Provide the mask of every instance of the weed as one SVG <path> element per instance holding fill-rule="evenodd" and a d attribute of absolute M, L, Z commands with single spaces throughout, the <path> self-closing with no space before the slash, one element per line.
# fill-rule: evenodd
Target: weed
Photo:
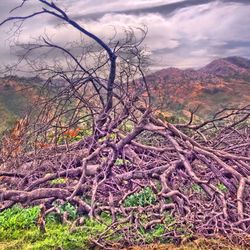
<path fill-rule="evenodd" d="M 124 206 L 127 207 L 141 206 L 144 207 L 152 204 L 156 202 L 156 196 L 153 191 L 150 187 L 147 187 L 143 189 L 139 192 L 137 193 L 135 193 L 127 197 L 124 202 Z"/>
<path fill-rule="evenodd" d="M 55 185 L 64 184 L 68 181 L 64 178 L 59 178 L 55 179 L 49 182 L 51 185 Z"/>
<path fill-rule="evenodd" d="M 158 181 L 157 180 L 156 185 L 157 192 L 160 192 L 162 188 L 160 181 Z"/>
<path fill-rule="evenodd" d="M 61 213 L 67 212 L 66 213 L 68 214 L 68 218 L 71 220 L 75 220 L 77 217 L 77 210 L 71 203 L 67 202 L 62 205 L 59 205 L 58 207 Z"/>
<path fill-rule="evenodd" d="M 134 125 L 131 121 L 127 121 L 123 123 L 120 128 L 125 132 L 131 132 L 133 130 L 134 126 Z"/>
<path fill-rule="evenodd" d="M 196 193 L 203 194 L 204 192 L 204 190 L 197 184 L 193 184 L 191 187 L 192 191 Z"/>
<path fill-rule="evenodd" d="M 228 191 L 227 187 L 222 183 L 218 183 L 216 186 L 219 190 L 225 193 Z"/>
<path fill-rule="evenodd" d="M 167 197 L 166 199 L 165 197 L 165 203 L 168 204 L 172 203 L 173 201 L 171 197 Z"/>
<path fill-rule="evenodd" d="M 115 164 L 116 166 L 120 166 L 125 165 L 130 163 L 130 161 L 129 161 L 125 159 L 126 160 L 122 159 L 118 158 L 117 160 L 116 158 Z"/>
<path fill-rule="evenodd" d="M 0 213 L 0 221 L 1 229 L 6 229 L 10 228 L 13 230 L 15 230 L 29 228 L 35 225 L 37 217 L 38 217 L 40 210 L 40 208 L 36 206 L 37 207 L 33 207 L 26 209 L 24 209 L 19 206 L 15 206 L 10 209 L 8 209 Z"/>

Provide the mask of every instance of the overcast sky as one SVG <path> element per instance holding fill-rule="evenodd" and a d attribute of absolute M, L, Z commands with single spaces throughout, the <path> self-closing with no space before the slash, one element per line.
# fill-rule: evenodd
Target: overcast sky
<path fill-rule="evenodd" d="M 153 67 L 155 69 L 172 66 L 184 68 L 191 67 L 200 67 L 216 58 L 236 55 L 250 58 L 250 0 L 147 0 L 57 0 L 56 3 L 66 9 L 70 16 L 92 32 L 102 36 L 112 36 L 113 28 L 120 29 L 127 26 L 134 27 L 139 27 L 145 24 L 148 28 L 148 34 L 146 42 L 152 54 L 154 64 Z M 25 23 L 22 29 L 22 34 L 19 38 L 21 42 L 25 42 L 44 33 L 53 35 L 57 41 L 66 42 L 77 37 L 77 34 L 64 27 L 59 27 L 53 18 L 42 16 Z M 8 45 L 11 38 L 7 39 L 10 35 L 9 30 L 11 25 L 6 25 L 0 28 L 1 39 L 0 50 L 0 64 L 6 64 L 13 60 Z M 16 5 L 21 0 L 0 0 L 0 19 L 2 20 L 8 16 L 8 11 Z M 25 14 L 40 8 L 36 0 L 28 0 L 27 6 L 17 12 L 17 14 Z"/>

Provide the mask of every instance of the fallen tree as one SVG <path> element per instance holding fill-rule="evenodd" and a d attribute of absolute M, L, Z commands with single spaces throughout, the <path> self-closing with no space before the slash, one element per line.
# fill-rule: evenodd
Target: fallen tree
<path fill-rule="evenodd" d="M 178 219 L 179 223 L 190 224 L 194 232 L 203 236 L 210 237 L 221 234 L 239 243 L 248 244 L 249 240 L 250 219 L 249 214 L 249 160 L 249 119 L 250 111 L 249 106 L 239 110 L 234 110 L 226 121 L 216 118 L 221 124 L 217 126 L 215 119 L 203 126 L 181 125 L 175 125 L 156 119 L 148 112 L 144 115 L 139 123 L 126 135 L 122 130 L 114 129 L 115 139 L 105 137 L 103 140 L 96 140 L 89 149 L 89 140 L 93 139 L 94 135 L 86 138 L 78 145 L 62 152 L 55 147 L 43 149 L 35 155 L 28 159 L 24 156 L 7 162 L 1 165 L 2 186 L 0 190 L 1 196 L 1 211 L 17 203 L 25 205 L 43 204 L 48 211 L 52 211 L 56 200 L 73 203 L 83 213 L 95 218 L 103 211 L 109 211 L 113 216 L 114 225 L 121 214 L 130 221 L 132 215 L 138 217 L 134 222 L 138 228 L 140 224 L 140 213 L 146 213 L 151 220 L 144 228 L 149 228 L 161 223 L 164 217 L 164 211 L 168 211 Z M 151 187 L 156 197 L 153 203 L 147 206 L 127 207 L 124 202 L 132 194 L 137 193 L 145 187 Z M 52 185 L 51 181 L 59 178 L 65 178 L 65 182 L 56 186 Z M 178 237 L 178 233 L 173 233 L 161 237 Z"/>

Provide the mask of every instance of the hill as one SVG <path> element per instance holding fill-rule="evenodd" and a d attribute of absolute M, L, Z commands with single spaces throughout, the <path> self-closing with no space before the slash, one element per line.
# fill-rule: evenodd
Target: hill
<path fill-rule="evenodd" d="M 192 109 L 199 107 L 198 112 L 199 116 L 210 115 L 215 113 L 221 108 L 228 106 L 232 107 L 233 106 L 237 107 L 250 103 L 250 60 L 239 57 L 229 57 L 215 60 L 198 70 L 192 69 L 187 69 L 183 70 L 175 68 L 171 68 L 163 69 L 148 76 L 147 79 L 151 87 L 153 99 L 157 102 L 160 107 L 168 110 L 186 114 L 186 110 Z"/>
<path fill-rule="evenodd" d="M 240 57 L 229 57 L 225 58 L 219 59 L 213 61 L 199 71 L 215 75 L 221 77 L 231 77 L 235 78 L 250 77 L 250 60 Z"/>
<path fill-rule="evenodd" d="M 239 107 L 250 103 L 250 60 L 242 57 L 228 57 L 215 60 L 203 67 L 197 70 L 193 69 L 166 68 L 146 76 L 151 90 L 154 103 L 158 105 L 160 110 L 168 111 L 176 116 L 185 116 L 189 115 L 188 110 L 192 110 L 198 107 L 197 115 L 202 118 L 213 114 L 223 107 Z M 38 78 L 21 78 L 16 76 L 9 78 L 0 78 L 0 118 L 3 121 L 0 126 L 0 133 L 5 129 L 11 125 L 29 109 L 37 98 L 37 88 L 43 81 Z"/>
<path fill-rule="evenodd" d="M 7 128 L 13 125 L 16 119 L 20 118 L 22 116 L 30 109 L 32 105 L 35 101 L 37 97 L 37 91 L 36 84 L 39 80 L 35 78 L 27 78 L 13 77 L 9 78 L 5 77 L 0 79 L 0 116 L 1 120 L 0 129 L 0 134 Z"/>

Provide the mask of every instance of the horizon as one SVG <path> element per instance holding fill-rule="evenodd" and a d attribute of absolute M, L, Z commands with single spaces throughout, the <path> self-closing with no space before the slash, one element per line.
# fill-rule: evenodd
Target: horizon
<path fill-rule="evenodd" d="M 152 71 L 149 72 L 149 74 L 153 74 L 158 72 L 159 71 L 170 69 L 188 70 L 195 70 L 197 71 L 204 68 L 210 64 L 218 60 L 224 60 L 232 58 L 237 59 L 235 58 L 239 58 L 241 59 L 250 61 L 250 58 L 238 56 L 236 55 L 234 56 L 230 56 L 226 57 L 216 58 L 213 60 L 205 64 L 200 66 L 201 67 L 195 68 L 196 67 L 183 68 L 172 66 L 167 67 Z M 42 77 L 35 75 L 29 75 L 11 74 L 13 75 L 8 75 L 1 77 L 0 78 L 5 78 L 14 77 L 28 79 L 37 78 L 37 77 L 43 80 Z M 231 63 L 233 64 L 232 61 Z"/>

